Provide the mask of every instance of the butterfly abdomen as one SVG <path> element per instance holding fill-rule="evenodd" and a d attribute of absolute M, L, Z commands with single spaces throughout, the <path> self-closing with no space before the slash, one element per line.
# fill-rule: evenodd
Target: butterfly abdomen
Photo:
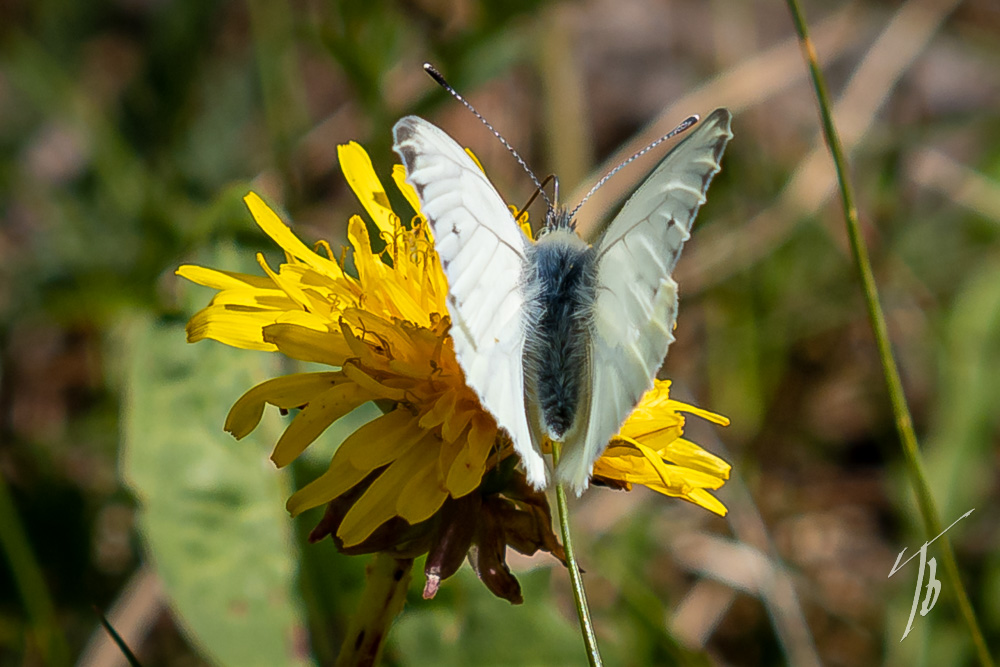
<path fill-rule="evenodd" d="M 529 251 L 524 279 L 526 336 L 523 364 L 528 397 L 537 407 L 545 434 L 554 439 L 560 439 L 572 426 L 586 392 L 589 333 L 596 293 L 596 262 L 593 250 L 570 229 L 559 229 L 543 235 Z"/>

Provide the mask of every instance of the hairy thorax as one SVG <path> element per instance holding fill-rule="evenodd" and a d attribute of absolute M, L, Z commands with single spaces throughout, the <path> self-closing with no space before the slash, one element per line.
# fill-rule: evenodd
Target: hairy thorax
<path fill-rule="evenodd" d="M 586 392 L 591 320 L 595 298 L 596 266 L 594 250 L 569 227 L 560 227 L 544 233 L 529 250 L 523 283 L 526 300 L 526 335 L 524 361 L 526 389 L 529 403 L 537 408 L 537 417 L 544 434 L 559 441 L 572 426 Z"/>

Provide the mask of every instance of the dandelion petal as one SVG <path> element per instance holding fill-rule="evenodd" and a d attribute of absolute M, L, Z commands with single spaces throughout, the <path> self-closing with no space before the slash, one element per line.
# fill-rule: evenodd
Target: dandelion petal
<path fill-rule="evenodd" d="M 282 435 L 274 449 L 271 458 L 278 467 L 286 466 L 303 452 L 330 424 L 362 404 L 372 399 L 372 395 L 360 389 L 353 383 L 345 383 L 333 387 L 314 397 L 306 407 L 299 412 Z"/>
<path fill-rule="evenodd" d="M 300 407 L 306 404 L 318 394 L 345 380 L 344 374 L 339 372 L 320 372 L 295 374 L 272 379 L 259 384 L 243 394 L 231 408 L 226 420 L 225 429 L 237 439 L 241 439 L 255 429 L 262 417 L 265 405 L 269 403 L 284 410 Z"/>

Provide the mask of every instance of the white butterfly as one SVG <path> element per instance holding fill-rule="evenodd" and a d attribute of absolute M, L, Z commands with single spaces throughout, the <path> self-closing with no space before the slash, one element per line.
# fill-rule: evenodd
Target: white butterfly
<path fill-rule="evenodd" d="M 395 146 L 433 231 L 436 248 L 449 283 L 448 305 L 455 351 L 467 381 L 485 407 L 508 432 L 525 468 L 527 480 L 538 490 L 547 486 L 548 476 L 540 445 L 545 437 L 562 442 L 563 455 L 554 474 L 579 494 L 588 486 L 594 463 L 652 383 L 672 341 L 678 295 L 671 274 L 730 137 L 731 112 L 720 108 L 712 113 L 663 159 L 592 246 L 578 236 L 567 211 L 550 209 L 545 226 L 534 243 L 525 237 L 499 194 L 469 155 L 441 129 L 416 116 L 405 116 L 393 127 Z"/>

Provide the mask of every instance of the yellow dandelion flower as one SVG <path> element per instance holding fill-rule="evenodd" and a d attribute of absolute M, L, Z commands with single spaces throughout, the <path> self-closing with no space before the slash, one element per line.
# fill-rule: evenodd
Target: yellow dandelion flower
<path fill-rule="evenodd" d="M 731 465 L 682 437 L 685 420 L 683 413 L 693 414 L 720 425 L 729 425 L 729 420 L 722 416 L 669 398 L 670 381 L 657 380 L 653 389 L 647 392 L 602 456 L 595 463 L 593 480 L 620 488 L 630 489 L 633 484 L 640 484 L 665 495 L 682 498 L 720 515 L 726 515 L 726 507 L 706 490 L 720 488 L 729 477 Z"/>
<path fill-rule="evenodd" d="M 289 498 L 288 509 L 294 514 L 332 501 L 379 468 L 383 472 L 353 505 L 337 531 L 346 546 L 358 545 L 387 520 L 398 516 L 412 525 L 428 519 L 449 497 L 462 497 L 478 487 L 497 438 L 497 425 L 464 382 L 448 337 L 445 302 L 448 287 L 425 225 L 418 223 L 408 229 L 400 224 L 363 148 L 354 143 L 340 147 L 339 155 L 348 180 L 378 228 L 386 248 L 376 255 L 363 220 L 354 215 L 347 226 L 357 277 L 347 274 L 323 243 L 324 256 L 306 247 L 255 193 L 244 198 L 259 226 L 285 251 L 286 261 L 275 271 L 258 255 L 265 278 L 183 265 L 177 273 L 191 281 L 220 290 L 211 303 L 188 322 L 188 339 L 192 342 L 208 338 L 242 348 L 279 351 L 291 358 L 339 367 L 336 371 L 294 374 L 270 380 L 248 391 L 231 409 L 225 428 L 240 439 L 257 427 L 266 404 L 299 411 L 276 444 L 271 460 L 280 467 L 291 463 L 334 421 L 367 401 L 390 400 L 396 407 L 354 432 L 339 448 L 327 472 Z"/>
<path fill-rule="evenodd" d="M 232 407 L 224 428 L 240 439 L 256 428 L 267 404 L 297 412 L 274 447 L 271 459 L 280 467 L 291 463 L 335 421 L 370 400 L 386 412 L 353 432 L 338 448 L 327 471 L 291 496 L 286 506 L 293 515 L 324 504 L 328 511 L 311 538 L 331 536 L 345 553 L 387 551 L 411 557 L 427 552 L 428 597 L 456 569 L 468 551 L 481 578 L 496 594 L 516 602 L 521 594 L 496 547 L 506 545 L 528 554 L 542 548 L 562 558 L 545 495 L 531 490 L 515 467 L 511 443 L 466 385 L 448 334 L 447 285 L 428 227 L 419 213 L 408 226 L 396 215 L 364 149 L 354 142 L 339 147 L 340 164 L 347 180 L 378 230 L 381 250 L 375 252 L 365 223 L 357 214 L 349 220 L 348 233 L 356 275 L 347 272 L 325 241 L 308 248 L 258 195 L 250 193 L 244 199 L 257 224 L 286 254 L 276 271 L 258 254 L 264 277 L 186 265 L 177 270 L 178 275 L 218 291 L 210 304 L 192 317 L 187 328 L 189 342 L 211 339 L 240 348 L 279 352 L 293 359 L 324 364 L 333 370 L 286 375 L 251 388 Z M 705 490 L 718 488 L 728 476 L 728 465 L 682 438 L 685 411 L 724 424 L 726 419 L 668 399 L 668 383 L 659 383 L 643 400 L 595 467 L 595 479 L 623 489 L 638 483 L 724 514 L 725 508 Z M 418 199 L 397 164 L 392 180 L 417 212 Z M 500 562 L 484 562 L 498 553 Z"/>

